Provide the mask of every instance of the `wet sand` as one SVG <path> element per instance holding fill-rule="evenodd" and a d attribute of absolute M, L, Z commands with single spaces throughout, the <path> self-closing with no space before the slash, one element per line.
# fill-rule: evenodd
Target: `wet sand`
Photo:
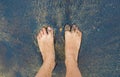
<path fill-rule="evenodd" d="M 79 56 L 79 66 L 81 70 L 83 77 L 119 77 L 120 75 L 120 41 L 120 22 L 119 24 L 120 16 L 120 7 L 120 1 L 118 0 L 114 1 L 114 0 L 75 0 L 62 0 L 64 1 L 56 0 L 36 0 L 32 1 L 32 0 L 27 1 L 23 0 L 0 0 L 0 77 L 34 77 L 34 76 L 39 68 L 41 66 L 42 62 L 41 56 L 37 45 L 35 36 L 40 28 L 47 24 L 54 28 L 55 32 L 55 40 L 56 58 L 57 66 L 54 71 L 53 73 L 53 77 L 64 77 L 65 75 L 64 54 L 64 28 L 65 24 L 77 24 L 83 33 L 83 37 L 82 44 Z"/>

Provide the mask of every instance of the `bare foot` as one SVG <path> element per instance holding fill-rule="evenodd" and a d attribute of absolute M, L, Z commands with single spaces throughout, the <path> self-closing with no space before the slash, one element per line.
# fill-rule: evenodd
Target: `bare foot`
<path fill-rule="evenodd" d="M 55 56 L 54 43 L 53 30 L 51 27 L 47 27 L 47 30 L 46 28 L 42 28 L 42 31 L 41 29 L 37 37 L 38 44 L 43 58 L 44 63 L 45 61 L 49 61 L 53 60 L 54 61 L 55 60 Z"/>
<path fill-rule="evenodd" d="M 66 72 L 66 77 L 82 77 L 81 73 L 78 67 L 77 58 L 78 60 L 78 54 L 81 42 L 82 33 L 77 29 L 79 28 L 75 26 L 77 25 L 73 25 L 71 30 L 70 31 L 70 27 L 68 24 L 65 28 L 65 55 L 66 59 L 65 57 Z"/>
<path fill-rule="evenodd" d="M 53 29 L 50 27 L 46 27 L 48 28 L 42 28 L 42 31 L 41 29 L 37 37 L 38 44 L 42 55 L 43 60 L 43 64 L 39 70 L 35 77 L 51 77 L 52 76 L 52 72 L 55 66 L 55 55 L 54 44 Z"/>
<path fill-rule="evenodd" d="M 77 26 L 76 28 L 76 25 L 73 25 L 71 30 L 69 25 L 66 25 L 65 30 L 65 53 L 66 59 L 70 59 L 71 58 L 77 61 L 78 55 L 79 50 L 81 42 L 82 34 L 79 30 Z"/>

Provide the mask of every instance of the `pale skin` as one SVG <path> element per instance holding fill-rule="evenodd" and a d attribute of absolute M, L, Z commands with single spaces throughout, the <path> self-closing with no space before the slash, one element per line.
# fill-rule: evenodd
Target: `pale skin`
<path fill-rule="evenodd" d="M 76 25 L 73 25 L 71 29 L 69 25 L 66 25 L 65 30 L 65 57 L 66 73 L 66 77 L 82 77 L 81 73 L 78 67 L 78 62 L 77 64 L 79 50 L 81 43 L 82 34 L 81 32 Z M 42 55 L 43 61 L 43 63 L 35 77 L 52 77 L 52 72 L 54 69 L 56 63 L 55 62 L 55 57 L 54 42 L 54 36 L 53 29 L 50 27 L 46 27 L 48 28 L 42 28 L 42 31 L 41 29 L 37 36 L 37 40 L 39 47 L 40 50 Z"/>

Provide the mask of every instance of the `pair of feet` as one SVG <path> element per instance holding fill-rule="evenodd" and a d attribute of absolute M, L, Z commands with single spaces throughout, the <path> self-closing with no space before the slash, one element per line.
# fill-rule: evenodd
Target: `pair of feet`
<path fill-rule="evenodd" d="M 43 66 L 44 64 L 47 68 L 48 65 L 50 70 L 51 68 L 50 72 L 51 71 L 54 69 L 55 65 L 55 57 L 54 42 L 54 32 L 52 28 L 50 27 L 46 27 L 48 28 L 42 28 L 38 34 L 37 36 L 37 40 L 38 42 L 39 48 L 41 52 L 43 60 Z M 65 61 L 66 67 L 70 67 L 68 66 L 73 63 L 77 64 L 77 60 L 80 46 L 81 42 L 82 34 L 76 25 L 73 25 L 72 28 L 68 25 L 66 25 L 65 28 Z M 41 76 L 38 74 L 39 76 L 35 75 L 38 77 Z"/>

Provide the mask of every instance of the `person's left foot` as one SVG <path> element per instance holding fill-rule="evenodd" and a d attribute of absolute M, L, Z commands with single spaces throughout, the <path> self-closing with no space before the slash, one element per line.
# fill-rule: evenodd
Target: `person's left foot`
<path fill-rule="evenodd" d="M 37 36 L 37 39 L 40 50 L 42 55 L 43 61 L 44 62 L 48 62 L 55 63 L 55 55 L 54 44 L 54 40 L 53 29 L 50 27 L 46 27 L 48 28 L 42 28 L 42 31 L 41 29 Z"/>

